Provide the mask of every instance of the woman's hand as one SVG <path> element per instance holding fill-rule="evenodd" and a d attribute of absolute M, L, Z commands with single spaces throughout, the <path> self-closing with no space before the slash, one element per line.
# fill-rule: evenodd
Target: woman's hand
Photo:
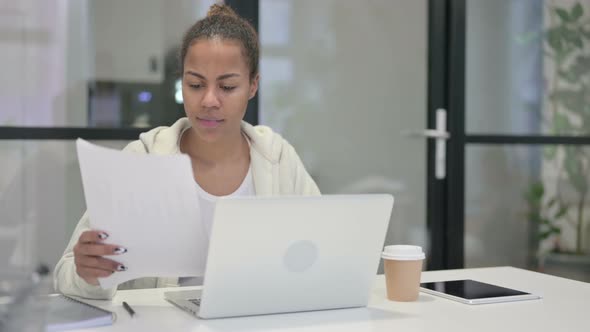
<path fill-rule="evenodd" d="M 105 233 L 100 231 L 90 230 L 92 231 L 86 231 L 81 234 L 77 243 L 73 249 L 75 266 L 77 274 L 88 283 L 92 285 L 99 285 L 98 278 L 108 277 L 116 271 L 124 271 L 128 269 L 120 263 L 101 257 L 105 255 L 114 255 L 126 253 L 127 249 L 120 246 L 101 243 L 109 236 Z"/>

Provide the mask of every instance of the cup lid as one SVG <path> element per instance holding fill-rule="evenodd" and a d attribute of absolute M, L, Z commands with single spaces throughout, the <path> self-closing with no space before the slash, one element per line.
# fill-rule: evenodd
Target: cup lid
<path fill-rule="evenodd" d="M 385 247 L 382 254 L 382 258 L 396 260 L 420 260 L 425 259 L 425 254 L 420 246 L 406 245 L 391 245 Z"/>

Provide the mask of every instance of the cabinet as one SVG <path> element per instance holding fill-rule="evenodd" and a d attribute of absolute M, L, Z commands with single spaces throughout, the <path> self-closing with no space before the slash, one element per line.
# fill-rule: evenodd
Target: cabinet
<path fill-rule="evenodd" d="M 163 80 L 164 66 L 163 28 L 162 7 L 167 2 L 158 0 L 91 0 L 89 4 L 89 46 L 94 48 L 94 52 L 89 52 L 94 59 L 89 63 L 95 67 L 90 69 L 90 78 L 97 81 L 139 83 L 159 83 Z"/>

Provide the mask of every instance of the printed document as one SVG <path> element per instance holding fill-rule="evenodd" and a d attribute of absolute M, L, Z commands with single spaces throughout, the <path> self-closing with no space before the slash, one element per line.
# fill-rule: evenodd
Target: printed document
<path fill-rule="evenodd" d="M 126 281 L 142 277 L 158 277 L 203 276 L 205 269 L 208 239 L 200 218 L 198 198 L 189 157 L 181 154 L 165 155 L 143 154 L 114 150 L 94 145 L 79 138 L 76 143 L 85 196 L 91 228 L 107 232 L 110 236 L 103 242 L 119 245 L 127 249 L 126 253 L 107 257 L 124 264 L 128 271 L 116 272 L 106 278 L 98 279 L 102 288 L 111 288 Z"/>

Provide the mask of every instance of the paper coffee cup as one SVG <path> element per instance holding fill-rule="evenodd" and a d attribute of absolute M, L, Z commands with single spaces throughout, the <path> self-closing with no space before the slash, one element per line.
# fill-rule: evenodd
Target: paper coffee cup
<path fill-rule="evenodd" d="M 405 302 L 414 301 L 418 298 L 421 272 L 425 254 L 420 246 L 402 245 L 385 246 L 382 256 L 384 263 L 384 268 L 386 281 L 387 299 L 394 301 L 403 301 Z"/>

